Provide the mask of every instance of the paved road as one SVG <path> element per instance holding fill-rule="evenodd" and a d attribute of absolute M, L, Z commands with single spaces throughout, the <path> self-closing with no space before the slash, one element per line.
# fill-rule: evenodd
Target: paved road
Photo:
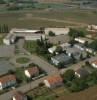
<path fill-rule="evenodd" d="M 43 80 L 48 76 L 44 77 L 40 79 L 33 81 L 32 82 L 22 86 L 16 89 L 17 90 L 24 92 L 24 93 L 38 86 L 39 84 L 39 83 L 43 82 Z M 0 100 L 11 100 L 11 99 L 13 95 L 13 91 L 15 90 L 12 90 L 4 94 L 0 95 Z"/>
<path fill-rule="evenodd" d="M 22 51 L 27 54 L 29 55 L 30 59 L 32 59 L 32 63 L 33 62 L 41 67 L 43 70 L 47 72 L 48 76 L 46 76 L 37 80 L 33 81 L 30 83 L 22 86 L 16 89 L 16 90 L 20 90 L 20 91 L 25 93 L 26 92 L 38 86 L 39 84 L 39 83 L 43 82 L 43 80 L 47 77 L 52 75 L 59 74 L 58 69 L 51 65 L 47 62 L 39 57 L 35 55 L 32 55 L 24 49 L 22 47 Z M 13 94 L 13 90 L 11 91 L 10 91 L 4 94 L 0 95 L 0 100 L 10 100 Z"/>
<path fill-rule="evenodd" d="M 49 76 L 57 74 L 64 72 L 68 69 L 70 69 L 68 68 L 58 71 L 58 69 L 51 65 L 47 62 L 39 57 L 35 55 L 32 55 L 24 49 L 22 47 L 22 51 L 29 55 L 29 56 L 32 60 L 32 62 L 36 63 L 38 65 L 48 73 L 48 76 L 46 76 L 37 80 L 33 81 L 32 82 L 22 86 L 16 89 L 17 90 L 19 90 L 23 92 L 27 92 L 27 91 L 32 89 L 36 87 L 37 87 L 40 82 L 43 82 L 44 79 Z M 13 94 L 13 90 L 8 92 L 4 94 L 3 93 L 0 97 L 0 100 L 10 100 L 10 98 L 11 98 Z M 76 69 L 82 65 L 82 63 L 83 65 L 85 61 L 83 61 L 77 64 L 72 65 L 70 68 L 71 69 L 72 67 L 72 69 Z"/>
<path fill-rule="evenodd" d="M 35 55 L 30 53 L 22 47 L 20 48 L 22 51 L 23 52 L 29 56 L 33 63 L 34 63 L 40 66 L 43 70 L 47 72 L 48 75 L 50 75 L 54 73 L 58 73 L 58 69 L 54 67 L 54 66 L 50 64 L 46 61 L 39 57 Z M 22 45 L 21 44 L 21 46 L 22 46 Z"/>
<path fill-rule="evenodd" d="M 32 55 L 32 61 L 37 64 L 44 70 L 49 74 L 47 75 L 55 74 L 53 73 L 58 73 L 58 69 L 53 66 L 39 57 L 34 55 Z"/>
<path fill-rule="evenodd" d="M 62 74 L 68 70 L 69 69 L 77 70 L 77 69 L 81 68 L 81 66 L 85 64 L 86 61 L 90 61 L 89 62 L 93 61 L 97 59 L 97 56 L 93 57 L 87 59 L 83 61 L 77 62 L 79 63 L 74 64 L 67 68 L 62 69 L 60 70 L 60 74 Z"/>

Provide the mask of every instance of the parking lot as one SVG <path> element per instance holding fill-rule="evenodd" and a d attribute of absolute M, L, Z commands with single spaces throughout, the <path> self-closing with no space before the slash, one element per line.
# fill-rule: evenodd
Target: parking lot
<path fill-rule="evenodd" d="M 14 66 L 6 60 L 0 60 L 0 75 L 6 74 L 9 70 L 14 70 L 15 68 L 15 66 Z"/>
<path fill-rule="evenodd" d="M 50 43 L 57 44 L 58 42 L 63 43 L 65 43 L 69 41 L 70 40 L 68 35 L 61 35 L 57 36 L 52 36 L 54 37 L 47 36 L 47 37 L 50 42 Z"/>

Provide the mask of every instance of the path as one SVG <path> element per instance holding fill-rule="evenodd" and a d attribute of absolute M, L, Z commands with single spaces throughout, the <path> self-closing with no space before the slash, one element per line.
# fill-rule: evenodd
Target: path
<path fill-rule="evenodd" d="M 84 27 L 88 25 L 88 24 L 80 22 L 74 21 L 65 20 L 64 18 L 64 20 L 58 19 L 54 19 L 42 17 L 33 16 L 29 19 L 35 19 L 39 20 L 50 21 L 62 23 L 66 23 L 70 24 L 79 25 L 80 27 Z M 26 18 L 19 18 L 19 20 L 24 20 L 28 18 Z"/>

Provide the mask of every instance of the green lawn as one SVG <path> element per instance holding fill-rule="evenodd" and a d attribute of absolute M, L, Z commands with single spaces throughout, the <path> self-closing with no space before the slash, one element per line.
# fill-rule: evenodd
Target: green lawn
<path fill-rule="evenodd" d="M 16 61 L 18 63 L 23 64 L 28 63 L 30 59 L 25 57 L 19 57 L 21 58 L 17 58 Z"/>
<path fill-rule="evenodd" d="M 4 33 L 0 33 L 0 45 L 4 44 L 3 43 L 3 38 L 4 38 L 6 34 Z"/>
<path fill-rule="evenodd" d="M 36 51 L 36 49 L 35 49 L 37 46 L 36 41 L 26 41 L 24 45 L 24 48 L 31 53 L 35 53 Z"/>
<path fill-rule="evenodd" d="M 65 88 L 64 87 L 60 87 L 55 89 L 50 89 L 43 86 L 44 87 L 38 87 L 27 93 L 27 95 L 31 96 L 31 98 L 32 96 L 34 100 L 57 100 L 55 99 L 59 97 L 57 96 L 63 96 L 65 92 L 64 90 Z M 60 93 L 60 91 L 61 91 L 61 92 Z"/>
<path fill-rule="evenodd" d="M 0 39 L 0 45 L 4 44 L 3 43 L 3 39 L 1 37 Z"/>

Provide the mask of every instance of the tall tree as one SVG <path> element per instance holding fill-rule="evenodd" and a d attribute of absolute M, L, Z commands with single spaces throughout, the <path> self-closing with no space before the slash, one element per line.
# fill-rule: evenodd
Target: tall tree
<path fill-rule="evenodd" d="M 75 77 L 75 73 L 74 70 L 70 70 L 72 69 L 68 70 L 63 74 L 63 76 L 64 80 L 68 81 L 72 81 Z"/>

